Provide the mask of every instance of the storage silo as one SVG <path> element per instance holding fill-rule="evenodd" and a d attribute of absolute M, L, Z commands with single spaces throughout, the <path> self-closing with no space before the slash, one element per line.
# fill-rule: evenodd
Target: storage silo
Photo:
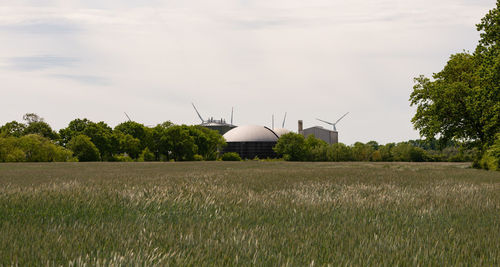
<path fill-rule="evenodd" d="M 255 125 L 247 125 L 234 128 L 223 135 L 227 143 L 227 146 L 223 152 L 237 152 L 241 158 L 252 159 L 256 157 L 263 158 L 276 158 L 277 156 L 273 149 L 277 142 L 279 137 L 274 131 L 267 127 Z"/>
<path fill-rule="evenodd" d="M 277 128 L 273 129 L 273 130 L 278 137 L 281 137 L 282 135 L 290 133 L 291 131 L 285 128 Z"/>

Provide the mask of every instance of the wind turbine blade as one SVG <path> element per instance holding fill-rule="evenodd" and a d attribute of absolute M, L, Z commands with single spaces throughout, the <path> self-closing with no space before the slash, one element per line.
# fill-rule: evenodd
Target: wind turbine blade
<path fill-rule="evenodd" d="M 333 123 L 326 121 L 316 118 L 318 120 L 325 123 L 331 125 L 335 125 Z"/>
<path fill-rule="evenodd" d="M 342 116 L 342 117 L 337 120 L 335 124 L 336 124 L 341 120 L 347 115 L 350 113 L 348 111 L 347 113 Z"/>
<path fill-rule="evenodd" d="M 282 128 L 285 128 L 285 123 L 287 115 L 287 112 L 285 112 L 284 119 L 283 118 Z"/>
<path fill-rule="evenodd" d="M 196 112 L 203 124 L 205 121 L 200 114 L 194 104 L 193 102 L 192 105 Z"/>
<path fill-rule="evenodd" d="M 132 121 L 129 116 L 128 116 L 126 112 L 124 112 L 125 116 L 127 117 L 129 121 Z"/>

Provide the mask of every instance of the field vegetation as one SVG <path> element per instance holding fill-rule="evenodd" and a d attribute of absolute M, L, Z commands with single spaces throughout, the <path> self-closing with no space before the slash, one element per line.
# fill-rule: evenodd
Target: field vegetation
<path fill-rule="evenodd" d="M 113 163 L 6 163 L 0 165 L 0 266 L 71 265 L 190 265 L 203 266 L 218 265 L 314 266 L 361 265 L 437 265 L 500 266 L 500 173 L 470 169 L 466 163 L 319 163 L 246 161 L 240 162 Z"/>

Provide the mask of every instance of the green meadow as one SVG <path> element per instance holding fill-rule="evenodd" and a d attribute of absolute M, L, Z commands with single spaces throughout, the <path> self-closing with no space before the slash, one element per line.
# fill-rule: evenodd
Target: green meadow
<path fill-rule="evenodd" d="M 0 164 L 0 266 L 17 265 L 21 266 L 166 265 L 217 266 L 224 265 L 306 266 L 370 265 L 431 266 L 453 265 L 500 266 L 500 173 L 468 168 L 470 164 L 456 163 L 304 163 L 247 161 L 242 162 L 130 163 L 34 163 Z"/>

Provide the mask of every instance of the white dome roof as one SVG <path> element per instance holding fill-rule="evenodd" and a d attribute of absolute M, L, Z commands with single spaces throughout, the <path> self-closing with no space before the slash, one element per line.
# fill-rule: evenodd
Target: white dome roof
<path fill-rule="evenodd" d="M 223 136 L 227 142 L 277 142 L 278 136 L 270 129 L 264 126 L 250 125 L 246 125 L 244 126 L 240 126 L 233 129 L 224 134 Z"/>
<path fill-rule="evenodd" d="M 283 135 L 291 132 L 290 130 L 283 128 L 278 128 L 273 130 L 276 134 L 279 138 L 280 137 Z"/>

